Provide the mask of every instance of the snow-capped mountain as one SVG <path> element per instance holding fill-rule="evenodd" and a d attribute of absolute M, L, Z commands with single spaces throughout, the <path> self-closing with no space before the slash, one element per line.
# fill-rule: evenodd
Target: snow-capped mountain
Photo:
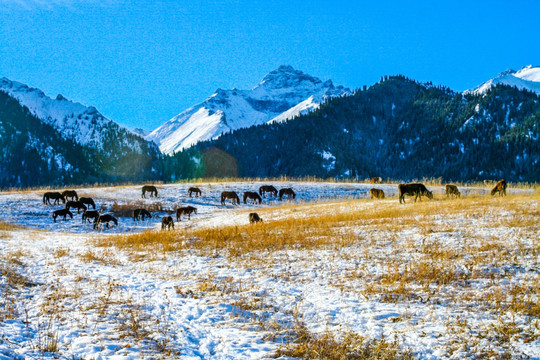
<path fill-rule="evenodd" d="M 324 82 L 292 67 L 284 65 L 266 75 L 260 83 L 251 90 L 241 90 L 235 89 L 229 90 L 217 89 L 215 93 L 204 101 L 184 111 L 153 131 L 145 138 L 157 143 L 163 153 L 170 154 L 204 140 L 212 139 L 226 132 L 274 121 L 284 121 L 313 110 L 329 98 L 350 93 L 350 90 L 341 86 L 334 86 L 331 80 Z"/>
<path fill-rule="evenodd" d="M 32 88 L 22 83 L 10 80 L 6 78 L 0 78 L 0 91 L 3 91 L 20 102 L 20 104 L 28 108 L 33 115 L 50 125 L 60 132 L 63 137 L 81 145 L 94 147 L 103 150 L 104 137 L 108 132 L 105 130 L 126 131 L 118 125 L 100 114 L 94 106 L 86 106 L 79 103 L 70 101 L 60 94 L 54 99 L 48 96 L 42 91 L 36 88 Z M 125 145 L 131 145 L 140 151 L 140 147 L 135 143 Z"/>
<path fill-rule="evenodd" d="M 540 67 L 536 67 L 532 65 L 529 65 L 516 72 L 516 71 L 509 69 L 503 72 L 496 77 L 487 81 L 473 89 L 465 91 L 465 93 L 483 94 L 492 87 L 498 84 L 502 84 L 516 87 L 519 89 L 524 89 L 540 94 Z"/>
<path fill-rule="evenodd" d="M 23 155 L 23 164 L 34 164 L 24 171 L 26 180 L 21 180 L 23 171 L 15 171 L 13 166 L 3 169 L 0 182 L 7 186 L 65 183 L 130 181 L 152 178 L 159 175 L 153 164 L 160 156 L 157 146 L 105 117 L 94 106 L 87 106 L 68 100 L 61 95 L 54 98 L 49 97 L 40 90 L 6 78 L 0 78 L 0 93 L 2 100 L 0 107 L 0 139 L 0 152 L 7 158 L 16 158 Z"/>

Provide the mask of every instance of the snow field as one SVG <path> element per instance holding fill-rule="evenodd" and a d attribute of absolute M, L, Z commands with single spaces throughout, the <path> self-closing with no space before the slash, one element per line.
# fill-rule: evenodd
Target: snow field
<path fill-rule="evenodd" d="M 1 194 L 2 220 L 22 223 L 36 229 L 0 229 L 0 269 L 4 269 L 0 284 L 0 359 L 44 357 L 49 358 L 122 359 L 157 358 L 214 359 L 269 358 L 279 348 L 291 346 L 298 323 L 316 336 L 329 332 L 339 338 L 349 332 L 376 339 L 390 339 L 422 359 L 521 356 L 539 357 L 540 349 L 538 290 L 540 283 L 538 247 L 538 195 L 512 189 L 507 198 L 483 196 L 488 189 L 460 189 L 470 196 L 460 200 L 444 200 L 441 187 L 434 188 L 436 201 L 398 205 L 395 185 L 316 183 L 273 183 L 278 188 L 293 187 L 298 195 L 296 203 L 273 201 L 262 206 L 220 206 L 217 195 L 224 190 L 255 190 L 260 183 L 217 183 L 200 185 L 204 197 L 187 199 L 187 185 L 159 186 L 160 198 L 144 200 L 145 205 L 160 201 L 165 208 L 179 203 L 199 207 L 199 213 L 177 225 L 178 232 L 139 233 L 156 227 L 161 215 L 146 224 L 134 224 L 132 219 L 122 218 L 118 227 L 96 233 L 79 220 L 52 223 L 50 206 L 43 206 L 38 192 Z M 76 190 L 97 199 L 98 207 L 140 200 L 140 187 L 124 187 Z M 140 246 L 125 247 L 115 234 L 135 232 L 148 241 Z M 369 187 L 383 188 L 390 200 L 365 200 Z M 248 226 L 247 213 L 256 210 L 266 222 Z M 167 250 L 159 238 L 180 243 L 174 251 Z M 12 283 L 16 273 L 29 282 Z"/>

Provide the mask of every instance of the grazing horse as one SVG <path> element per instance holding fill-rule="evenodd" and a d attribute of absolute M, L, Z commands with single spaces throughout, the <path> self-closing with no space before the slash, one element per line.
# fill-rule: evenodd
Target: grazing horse
<path fill-rule="evenodd" d="M 96 229 L 106 223 L 106 227 L 109 228 L 109 223 L 112 222 L 117 226 L 118 225 L 118 221 L 116 218 L 109 214 L 104 214 L 96 217 L 94 221 L 94 225 L 93 228 Z"/>
<path fill-rule="evenodd" d="M 140 208 L 139 209 L 135 209 L 133 212 L 133 217 L 134 221 L 142 220 L 143 222 L 145 219 L 145 217 L 150 218 L 152 218 L 152 216 L 148 210 Z"/>
<path fill-rule="evenodd" d="M 450 197 L 454 197 L 454 196 L 459 198 L 461 195 L 461 194 L 456 185 L 450 184 L 446 184 L 445 187 L 446 194 L 447 198 Z"/>
<path fill-rule="evenodd" d="M 187 206 L 185 207 L 181 207 L 176 210 L 176 217 L 177 221 L 181 221 L 181 215 L 187 215 L 189 220 L 190 220 L 190 216 L 192 212 L 193 213 L 197 214 L 197 210 L 195 207 L 191 206 Z"/>
<path fill-rule="evenodd" d="M 142 187 L 142 198 L 146 198 L 145 194 L 148 192 L 150 193 L 150 197 L 156 197 L 158 196 L 158 192 L 156 187 L 152 185 L 146 185 Z"/>
<path fill-rule="evenodd" d="M 380 199 L 384 199 L 385 195 L 383 190 L 374 188 L 370 189 L 370 198 L 373 199 L 373 198 Z"/>
<path fill-rule="evenodd" d="M 162 218 L 162 228 L 160 229 L 164 230 L 166 227 L 169 231 L 171 228 L 171 226 L 174 230 L 174 222 L 172 217 L 170 216 L 166 216 Z"/>
<path fill-rule="evenodd" d="M 421 196 L 426 196 L 430 199 L 433 199 L 433 193 L 426 188 L 423 184 L 419 183 L 411 183 L 407 184 L 398 184 L 399 196 L 399 200 L 400 204 L 405 202 L 405 195 L 411 196 L 415 196 L 415 203 L 419 197 L 421 202 Z"/>
<path fill-rule="evenodd" d="M 374 177 L 370 179 L 370 183 L 375 184 L 382 183 L 382 178 L 380 177 Z"/>
<path fill-rule="evenodd" d="M 224 205 L 225 205 L 225 200 L 227 199 L 231 199 L 234 206 L 235 202 L 237 205 L 240 205 L 240 201 L 238 195 L 233 191 L 225 191 L 221 193 L 221 204 Z"/>
<path fill-rule="evenodd" d="M 78 201 L 79 201 L 78 195 L 77 194 L 75 190 L 66 190 L 62 192 L 62 195 L 67 199 Z"/>
<path fill-rule="evenodd" d="M 279 190 L 279 200 L 282 200 L 282 198 L 285 194 L 286 195 L 293 198 L 291 199 L 295 199 L 296 195 L 292 189 L 293 188 L 283 188 Z"/>
<path fill-rule="evenodd" d="M 95 219 L 100 215 L 98 211 L 92 210 L 87 210 L 83 212 L 82 218 L 82 222 L 85 223 L 91 221 L 88 219 L 92 218 L 95 222 Z"/>
<path fill-rule="evenodd" d="M 189 197 L 192 197 L 192 194 L 195 194 L 195 196 L 199 196 L 199 198 L 202 194 L 202 191 L 197 187 L 190 187 L 188 190 Z"/>
<path fill-rule="evenodd" d="M 249 215 L 249 219 L 250 223 L 262 222 L 263 221 L 257 213 L 250 213 Z"/>
<path fill-rule="evenodd" d="M 278 193 L 277 189 L 273 186 L 271 185 L 264 185 L 259 188 L 259 194 L 264 197 L 265 193 L 272 193 L 274 197 L 276 197 Z"/>
<path fill-rule="evenodd" d="M 51 204 L 50 200 L 53 199 L 54 201 L 53 205 L 54 204 L 59 204 L 60 199 L 64 205 L 66 201 L 64 195 L 58 192 L 46 192 L 43 196 L 43 203 L 46 204 Z"/>
<path fill-rule="evenodd" d="M 79 200 L 82 203 L 88 205 L 89 208 L 91 204 L 94 210 L 96 207 L 95 203 L 92 198 L 86 197 L 80 197 Z"/>
<path fill-rule="evenodd" d="M 254 203 L 258 202 L 258 204 L 261 204 L 262 200 L 260 196 L 257 192 L 252 192 L 246 191 L 245 193 L 244 191 L 243 198 L 244 204 L 247 204 L 247 199 L 252 199 Z"/>
<path fill-rule="evenodd" d="M 65 222 L 66 220 L 66 216 L 68 216 L 69 215 L 72 220 L 73 218 L 73 214 L 68 210 L 70 209 L 62 209 L 54 211 L 52 217 L 53 217 L 53 221 L 56 222 L 56 218 L 60 216 L 63 216 Z"/>
<path fill-rule="evenodd" d="M 78 201 L 68 201 L 66 204 L 66 209 L 70 210 L 72 208 L 77 208 L 77 211 L 78 215 L 80 211 L 82 208 L 83 212 L 87 210 L 87 208 L 82 202 Z"/>
<path fill-rule="evenodd" d="M 492 196 L 496 194 L 498 191 L 499 195 L 500 196 L 505 196 L 506 194 L 507 183 L 506 182 L 503 178 L 502 180 L 499 180 L 490 192 Z"/>

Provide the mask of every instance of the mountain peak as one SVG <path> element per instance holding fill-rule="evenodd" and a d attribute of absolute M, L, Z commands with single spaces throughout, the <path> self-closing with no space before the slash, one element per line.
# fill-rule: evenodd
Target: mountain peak
<path fill-rule="evenodd" d="M 272 71 L 265 76 L 259 85 L 269 88 L 287 88 L 296 87 L 303 82 L 315 84 L 320 84 L 321 80 L 315 77 L 309 75 L 299 70 L 294 69 L 291 65 L 280 65 L 277 69 Z"/>
<path fill-rule="evenodd" d="M 526 90 L 540 94 L 540 68 L 532 65 L 528 65 L 523 67 L 517 72 L 511 69 L 508 69 L 497 76 L 485 82 L 473 89 L 465 91 L 464 93 L 482 94 L 489 90 L 492 87 L 499 84 L 515 87 L 521 90 Z"/>

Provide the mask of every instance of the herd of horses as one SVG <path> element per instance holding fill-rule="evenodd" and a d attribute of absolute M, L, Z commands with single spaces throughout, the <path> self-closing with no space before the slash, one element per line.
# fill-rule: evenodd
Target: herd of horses
<path fill-rule="evenodd" d="M 43 204 L 54 205 L 65 204 L 65 208 L 53 211 L 52 216 L 54 223 L 58 217 L 67 220 L 67 216 L 73 219 L 72 209 L 77 209 L 77 215 L 82 211 L 82 220 L 84 224 L 93 220 L 94 230 L 104 226 L 109 227 L 111 222 L 118 226 L 118 219 L 110 214 L 103 214 L 96 210 L 96 205 L 93 199 L 89 197 L 79 197 L 75 190 L 67 190 L 62 192 L 46 192 L 43 196 Z M 243 192 L 243 201 L 246 205 L 250 199 L 254 204 L 261 204 L 264 197 L 278 197 L 281 201 L 284 197 L 295 200 L 296 194 L 292 188 L 283 188 L 278 191 L 273 185 L 262 185 L 258 192 L 248 191 Z M 433 200 L 433 193 L 427 189 L 423 183 L 407 183 L 398 185 L 399 204 L 405 203 L 405 196 L 414 197 L 414 201 L 421 200 L 423 196 Z M 176 209 L 176 222 L 180 222 L 183 215 L 191 219 L 191 214 L 197 214 L 197 208 L 190 206 L 184 206 Z M 220 198 L 222 206 L 226 204 L 226 200 L 231 200 L 233 205 L 240 205 L 240 199 L 236 191 L 223 191 Z M 152 214 L 146 209 L 138 208 L 132 211 L 134 221 L 144 221 L 152 218 Z M 490 192 L 491 196 L 498 194 L 505 197 L 507 185 L 506 180 L 498 180 Z M 452 184 L 446 184 L 445 191 L 447 198 L 460 198 L 461 194 L 457 186 Z M 152 185 L 144 185 L 142 189 L 142 198 L 146 198 L 147 193 L 151 197 L 158 198 L 158 189 Z M 169 215 L 162 218 L 162 229 L 174 229 L 174 218 Z M 385 195 L 383 189 L 371 188 L 369 191 L 371 199 L 384 199 Z M 188 196 L 202 197 L 201 188 L 191 187 L 188 190 Z M 257 213 L 249 213 L 249 223 L 263 222 L 261 218 Z M 383 182 L 380 177 L 374 177 L 369 181 L 374 184 Z"/>

